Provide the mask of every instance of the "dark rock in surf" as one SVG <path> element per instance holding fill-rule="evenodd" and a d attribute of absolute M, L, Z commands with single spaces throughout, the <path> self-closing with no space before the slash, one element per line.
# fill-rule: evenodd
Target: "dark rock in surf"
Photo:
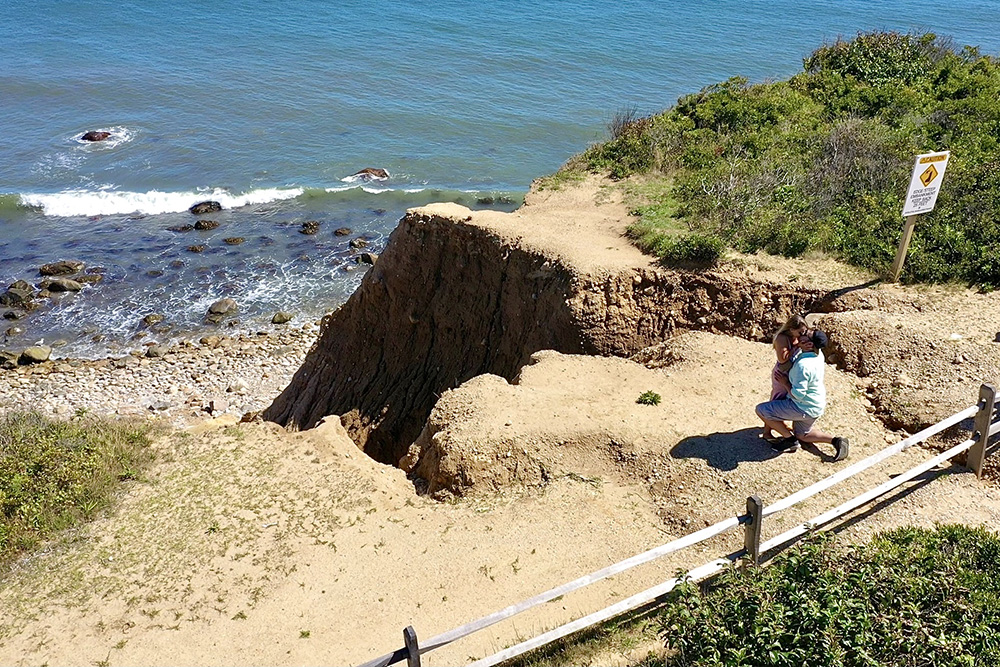
<path fill-rule="evenodd" d="M 238 311 L 238 306 L 234 299 L 227 297 L 214 302 L 210 307 L 206 315 L 206 321 L 217 324 L 223 320 L 226 316 L 234 314 Z"/>
<path fill-rule="evenodd" d="M 367 247 L 368 243 L 365 239 L 359 237 L 354 239 L 350 241 L 349 246 L 353 249 L 358 249 L 362 248 Z"/>
<path fill-rule="evenodd" d="M 205 231 L 214 229 L 220 226 L 220 223 L 214 220 L 200 220 L 195 223 L 194 228 L 200 231 Z"/>
<path fill-rule="evenodd" d="M 33 296 L 33 290 L 29 289 L 23 289 L 12 286 L 5 292 L 0 295 L 0 306 L 6 307 L 25 308 L 31 303 Z"/>
<path fill-rule="evenodd" d="M 110 132 L 104 131 L 88 131 L 80 137 L 81 140 L 91 142 L 99 142 L 105 140 L 111 136 Z"/>
<path fill-rule="evenodd" d="M 335 230 L 334 234 L 337 236 L 346 236 L 351 234 L 352 230 L 347 227 L 342 227 Z"/>
<path fill-rule="evenodd" d="M 309 221 L 303 222 L 299 231 L 303 234 L 308 235 L 314 235 L 318 233 L 321 224 L 317 221 L 311 220 Z"/>
<path fill-rule="evenodd" d="M 46 289 L 50 292 L 77 292 L 83 290 L 83 285 L 78 281 L 66 278 L 55 278 L 46 282 L 48 282 Z"/>
<path fill-rule="evenodd" d="M 369 252 L 364 252 L 359 255 L 356 261 L 359 264 L 363 264 L 374 265 L 378 258 L 378 254 Z"/>
<path fill-rule="evenodd" d="M 189 210 L 193 214 L 198 215 L 221 211 L 223 207 L 218 201 L 205 201 L 194 204 Z"/>
<path fill-rule="evenodd" d="M 102 274 L 87 274 L 78 276 L 74 280 L 82 284 L 89 284 L 93 285 L 98 283 L 102 281 L 104 277 Z"/>
<path fill-rule="evenodd" d="M 190 224 L 183 224 L 169 227 L 167 231 L 183 233 L 191 231 L 195 229 L 195 226 Z"/>
<path fill-rule="evenodd" d="M 273 316 L 271 322 L 278 325 L 287 323 L 293 319 L 293 314 L 285 311 L 277 311 Z"/>
<path fill-rule="evenodd" d="M 353 176 L 361 177 L 366 180 L 387 180 L 390 176 L 386 169 L 378 168 L 366 167 L 353 174 Z"/>
<path fill-rule="evenodd" d="M 193 245 L 187 247 L 188 251 L 196 253 L 200 253 L 204 251 L 208 246 L 201 244 Z"/>
<path fill-rule="evenodd" d="M 49 346 L 39 345 L 27 348 L 23 350 L 18 360 L 21 365 L 25 365 L 45 362 L 49 359 L 52 351 Z"/>
<path fill-rule="evenodd" d="M 237 245 L 241 244 L 246 240 L 242 237 L 229 237 L 222 240 L 228 245 Z"/>
<path fill-rule="evenodd" d="M 84 270 L 85 265 L 83 262 L 74 260 L 63 260 L 42 265 L 39 269 L 39 274 L 45 276 L 60 276 L 76 274 Z"/>
<path fill-rule="evenodd" d="M 150 327 L 159 323 L 164 320 L 164 316 L 158 313 L 151 313 L 142 318 L 141 322 L 145 326 Z"/>

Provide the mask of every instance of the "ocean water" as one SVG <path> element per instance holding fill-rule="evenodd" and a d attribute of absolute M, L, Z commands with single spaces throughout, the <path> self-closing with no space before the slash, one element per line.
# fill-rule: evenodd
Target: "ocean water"
<path fill-rule="evenodd" d="M 406 208 L 440 200 L 510 210 L 518 205 L 533 179 L 554 171 L 570 156 L 605 136 L 605 124 L 615 111 L 629 106 L 648 114 L 671 106 L 679 96 L 736 74 L 757 81 L 791 75 L 817 45 L 864 30 L 930 31 L 1000 54 L 1000 0 L 953 2 L 935 0 L 719 1 L 543 0 L 490 3 L 444 0 L 431 3 L 299 0 L 293 4 L 146 0 L 142 2 L 5 0 L 0 6 L 0 289 L 20 278 L 36 284 L 41 263 L 73 258 L 104 271 L 101 283 L 51 301 L 22 319 L 1 322 L 0 347 L 16 349 L 35 342 L 58 343 L 61 356 L 98 356 L 203 331 L 205 309 L 216 299 L 230 295 L 240 304 L 239 327 L 262 330 L 279 308 L 310 319 L 341 305 L 362 277 L 348 242 L 362 236 L 377 253 Z M 170 231 L 196 220 L 186 208 L 208 198 L 224 204 L 212 231 Z M 362 182 L 350 176 L 365 166 L 384 168 L 391 176 L 383 181 Z M 156 312 L 167 318 L 156 332 L 141 327 L 141 317 Z M 92 145 L 79 139 L 88 130 L 108 130 L 112 138 Z M 321 223 L 318 235 L 298 233 L 307 219 Z"/>

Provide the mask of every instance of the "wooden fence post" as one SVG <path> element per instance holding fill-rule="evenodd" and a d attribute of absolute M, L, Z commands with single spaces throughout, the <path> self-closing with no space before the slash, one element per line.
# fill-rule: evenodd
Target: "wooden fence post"
<path fill-rule="evenodd" d="M 991 384 L 983 384 L 980 391 L 979 400 L 980 409 L 975 418 L 974 427 L 974 437 L 978 440 L 969 450 L 967 457 L 967 466 L 976 474 L 977 478 L 981 478 L 986 454 L 990 428 L 993 420 L 996 397 L 996 390 Z"/>
<path fill-rule="evenodd" d="M 760 559 L 760 545 L 762 529 L 763 510 L 764 506 L 758 495 L 752 495 L 747 498 L 747 510 L 750 517 L 749 522 L 744 526 L 745 534 L 745 551 L 751 563 L 755 566 L 759 565 Z"/>
<path fill-rule="evenodd" d="M 407 663 L 408 667 L 420 667 L 420 659 L 419 648 L 415 631 L 412 626 L 408 626 L 403 630 L 404 644 L 407 650 Z"/>

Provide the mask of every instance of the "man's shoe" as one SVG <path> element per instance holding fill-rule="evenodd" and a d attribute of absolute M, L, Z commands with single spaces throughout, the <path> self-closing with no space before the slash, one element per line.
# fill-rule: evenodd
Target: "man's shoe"
<path fill-rule="evenodd" d="M 848 458 L 849 454 L 849 440 L 845 437 L 834 437 L 832 443 L 836 452 L 834 459 L 834 461 L 841 461 Z"/>
<path fill-rule="evenodd" d="M 796 437 L 793 435 L 788 437 L 777 440 L 771 443 L 772 450 L 779 453 L 792 453 L 798 450 L 800 446 Z"/>

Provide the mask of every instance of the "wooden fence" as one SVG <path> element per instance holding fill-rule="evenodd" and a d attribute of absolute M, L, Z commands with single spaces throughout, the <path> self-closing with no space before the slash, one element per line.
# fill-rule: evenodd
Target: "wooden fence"
<path fill-rule="evenodd" d="M 359 667 L 382 667 L 406 660 L 409 667 L 419 667 L 422 655 L 575 590 L 717 536 L 744 525 L 744 548 L 690 570 L 683 576 L 684 580 L 698 581 L 708 578 L 744 557 L 753 564 L 760 563 L 761 556 L 829 523 L 901 486 L 907 482 L 966 451 L 968 467 L 980 478 L 985 459 L 990 450 L 990 439 L 1000 431 L 1000 421 L 994 421 L 997 411 L 996 389 L 986 383 L 981 386 L 978 403 L 822 480 L 767 506 L 755 495 L 747 498 L 747 512 L 728 519 L 566 583 L 419 643 L 412 625 L 403 630 L 404 647 L 366 663 Z M 764 520 L 861 472 L 972 417 L 975 418 L 971 436 L 964 441 L 842 504 L 763 542 L 761 537 Z M 574 633 L 639 608 L 670 592 L 683 578 L 673 578 L 615 604 L 539 635 L 472 663 L 470 667 L 487 667 L 499 664 Z"/>

